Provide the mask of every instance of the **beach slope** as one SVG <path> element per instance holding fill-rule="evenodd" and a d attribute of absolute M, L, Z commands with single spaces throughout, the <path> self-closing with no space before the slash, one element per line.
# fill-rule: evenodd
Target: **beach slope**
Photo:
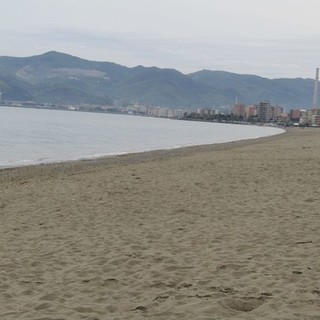
<path fill-rule="evenodd" d="M 0 319 L 67 319 L 195 319 L 199 320 L 220 319 L 320 319 L 320 229 L 319 208 L 320 162 L 320 129 L 291 129 L 286 133 L 278 136 L 242 142 L 122 156 L 97 160 L 0 170 Z"/>

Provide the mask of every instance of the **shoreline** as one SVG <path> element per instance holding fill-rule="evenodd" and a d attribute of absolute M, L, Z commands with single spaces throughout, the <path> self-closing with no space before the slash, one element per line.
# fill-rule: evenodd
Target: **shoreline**
<path fill-rule="evenodd" d="M 251 140 L 127 155 L 104 159 L 4 169 L 0 171 L 1 196 L 0 201 L 0 317 L 9 320 L 40 319 L 107 319 L 204 320 L 293 319 L 317 319 L 320 308 L 319 264 L 320 254 L 320 229 L 318 188 L 320 184 L 320 130 L 292 128 L 283 134 Z"/>
<path fill-rule="evenodd" d="M 49 142 L 49 147 L 43 144 L 42 139 L 27 142 L 22 147 L 19 145 L 22 141 L 10 138 L 15 136 L 14 132 L 10 135 L 3 137 L 4 146 L 3 155 L 0 164 L 0 169 L 29 166 L 82 160 L 87 160 L 124 154 L 166 149 L 172 149 L 200 144 L 222 143 L 226 140 L 236 140 L 243 136 L 243 139 L 254 138 L 265 135 L 279 134 L 282 130 L 278 128 L 266 128 L 255 126 L 242 130 L 244 128 L 238 128 L 240 124 L 233 124 L 234 128 L 228 126 L 222 123 L 206 123 L 199 125 L 197 121 L 193 121 L 192 125 L 181 126 L 182 121 L 174 120 L 176 123 L 163 127 L 163 123 L 168 124 L 170 119 L 163 119 L 149 118 L 157 124 L 162 123 L 161 127 L 164 133 L 171 130 L 177 123 L 178 131 L 173 130 L 172 135 L 158 133 L 159 138 L 151 135 L 151 140 L 145 139 L 141 134 L 142 130 L 138 129 L 138 135 L 132 134 L 133 140 L 128 138 L 131 134 L 114 140 L 120 141 L 119 145 L 112 143 L 112 139 L 109 141 L 100 138 L 101 134 L 96 137 L 92 136 L 92 141 L 101 141 L 90 148 L 89 139 L 71 139 L 58 135 L 58 139 L 66 139 L 69 143 L 64 144 L 60 147 L 53 137 L 47 137 L 43 140 Z M 36 131 L 28 134 L 36 136 L 39 129 L 35 122 Z M 101 117 L 93 117 L 93 123 L 97 120 L 101 121 Z M 189 136 L 186 132 L 190 129 L 193 134 Z M 145 124 L 150 126 L 153 122 L 147 121 Z M 79 128 L 75 127 L 75 136 Z M 177 135 L 181 128 L 181 136 Z M 38 146 L 33 150 L 32 145 Z M 200 134 L 200 142 L 197 134 Z M 123 139 L 127 143 L 121 142 Z M 70 144 L 73 140 L 75 144 Z M 110 119 L 106 116 L 106 120 Z M 204 128 L 204 132 L 200 131 Z M 188 138 L 184 138 L 185 134 Z M 217 132 L 219 129 L 221 133 Z"/>
<path fill-rule="evenodd" d="M 118 154 L 107 155 L 89 158 L 82 158 L 71 160 L 67 160 L 44 163 L 37 163 L 8 167 L 0 167 L 0 178 L 2 173 L 9 172 L 10 174 L 15 171 L 28 172 L 38 168 L 42 171 L 49 170 L 55 171 L 64 166 L 71 170 L 84 170 L 91 167 L 98 166 L 105 166 L 119 164 L 130 164 L 137 163 L 141 161 L 151 161 L 164 158 L 162 157 L 172 157 L 185 154 L 207 151 L 222 150 L 232 148 L 238 146 L 242 146 L 259 143 L 275 139 L 279 136 L 287 134 L 287 130 L 283 129 L 282 133 L 261 137 L 225 142 L 208 144 L 185 146 L 166 149 L 159 149 L 137 152 L 122 153 Z"/>

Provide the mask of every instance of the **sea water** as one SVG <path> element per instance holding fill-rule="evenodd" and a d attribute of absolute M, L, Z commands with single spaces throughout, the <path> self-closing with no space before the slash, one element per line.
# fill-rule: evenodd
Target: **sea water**
<path fill-rule="evenodd" d="M 221 143 L 245 139 L 251 139 L 283 133 L 281 129 L 269 127 L 189 121 L 173 120 L 167 119 L 98 113 L 7 107 L 0 107 L 0 168 L 11 167 L 33 164 L 47 163 L 99 157 L 109 155 L 139 152 L 160 149 L 167 149 L 195 145 Z"/>

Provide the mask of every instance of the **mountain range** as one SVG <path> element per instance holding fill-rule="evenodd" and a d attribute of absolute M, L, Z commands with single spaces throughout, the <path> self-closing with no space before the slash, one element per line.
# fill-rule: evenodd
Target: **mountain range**
<path fill-rule="evenodd" d="M 41 55 L 21 58 L 4 56 L 0 57 L 0 91 L 4 100 L 33 101 L 39 103 L 64 104 L 111 104 L 138 103 L 144 105 L 191 108 L 206 107 L 215 107 L 234 104 L 236 100 L 245 104 L 256 104 L 264 100 L 269 100 L 272 105 L 279 105 L 287 109 L 298 107 L 309 108 L 312 104 L 314 80 L 298 78 L 294 79 L 283 78 L 279 79 L 269 79 L 254 75 L 237 74 L 228 72 L 204 70 L 189 74 L 184 74 L 174 69 L 167 69 L 139 66 L 131 68 L 114 63 L 91 61 L 59 52 L 52 51 Z"/>

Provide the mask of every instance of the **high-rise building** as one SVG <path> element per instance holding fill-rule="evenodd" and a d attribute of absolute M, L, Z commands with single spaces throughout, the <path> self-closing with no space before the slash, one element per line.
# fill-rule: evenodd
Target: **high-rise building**
<path fill-rule="evenodd" d="M 241 117 L 245 117 L 245 105 L 243 104 L 236 103 L 233 107 L 232 112 L 234 116 Z"/>
<path fill-rule="evenodd" d="M 293 109 L 291 110 L 290 111 L 290 118 L 292 121 L 299 122 L 299 120 L 301 116 L 301 110 L 299 109 Z"/>
<path fill-rule="evenodd" d="M 281 116 L 282 112 L 283 114 L 284 109 L 280 106 L 273 106 L 275 107 L 271 107 L 271 119 L 274 121 L 278 120 Z"/>
<path fill-rule="evenodd" d="M 258 107 L 255 105 L 248 105 L 250 106 L 246 106 L 245 111 L 245 118 L 248 119 L 254 117 L 256 117 L 258 114 Z"/>
<path fill-rule="evenodd" d="M 269 122 L 271 118 L 271 106 L 270 102 L 266 100 L 259 103 L 258 108 L 258 117 L 260 122 Z"/>

